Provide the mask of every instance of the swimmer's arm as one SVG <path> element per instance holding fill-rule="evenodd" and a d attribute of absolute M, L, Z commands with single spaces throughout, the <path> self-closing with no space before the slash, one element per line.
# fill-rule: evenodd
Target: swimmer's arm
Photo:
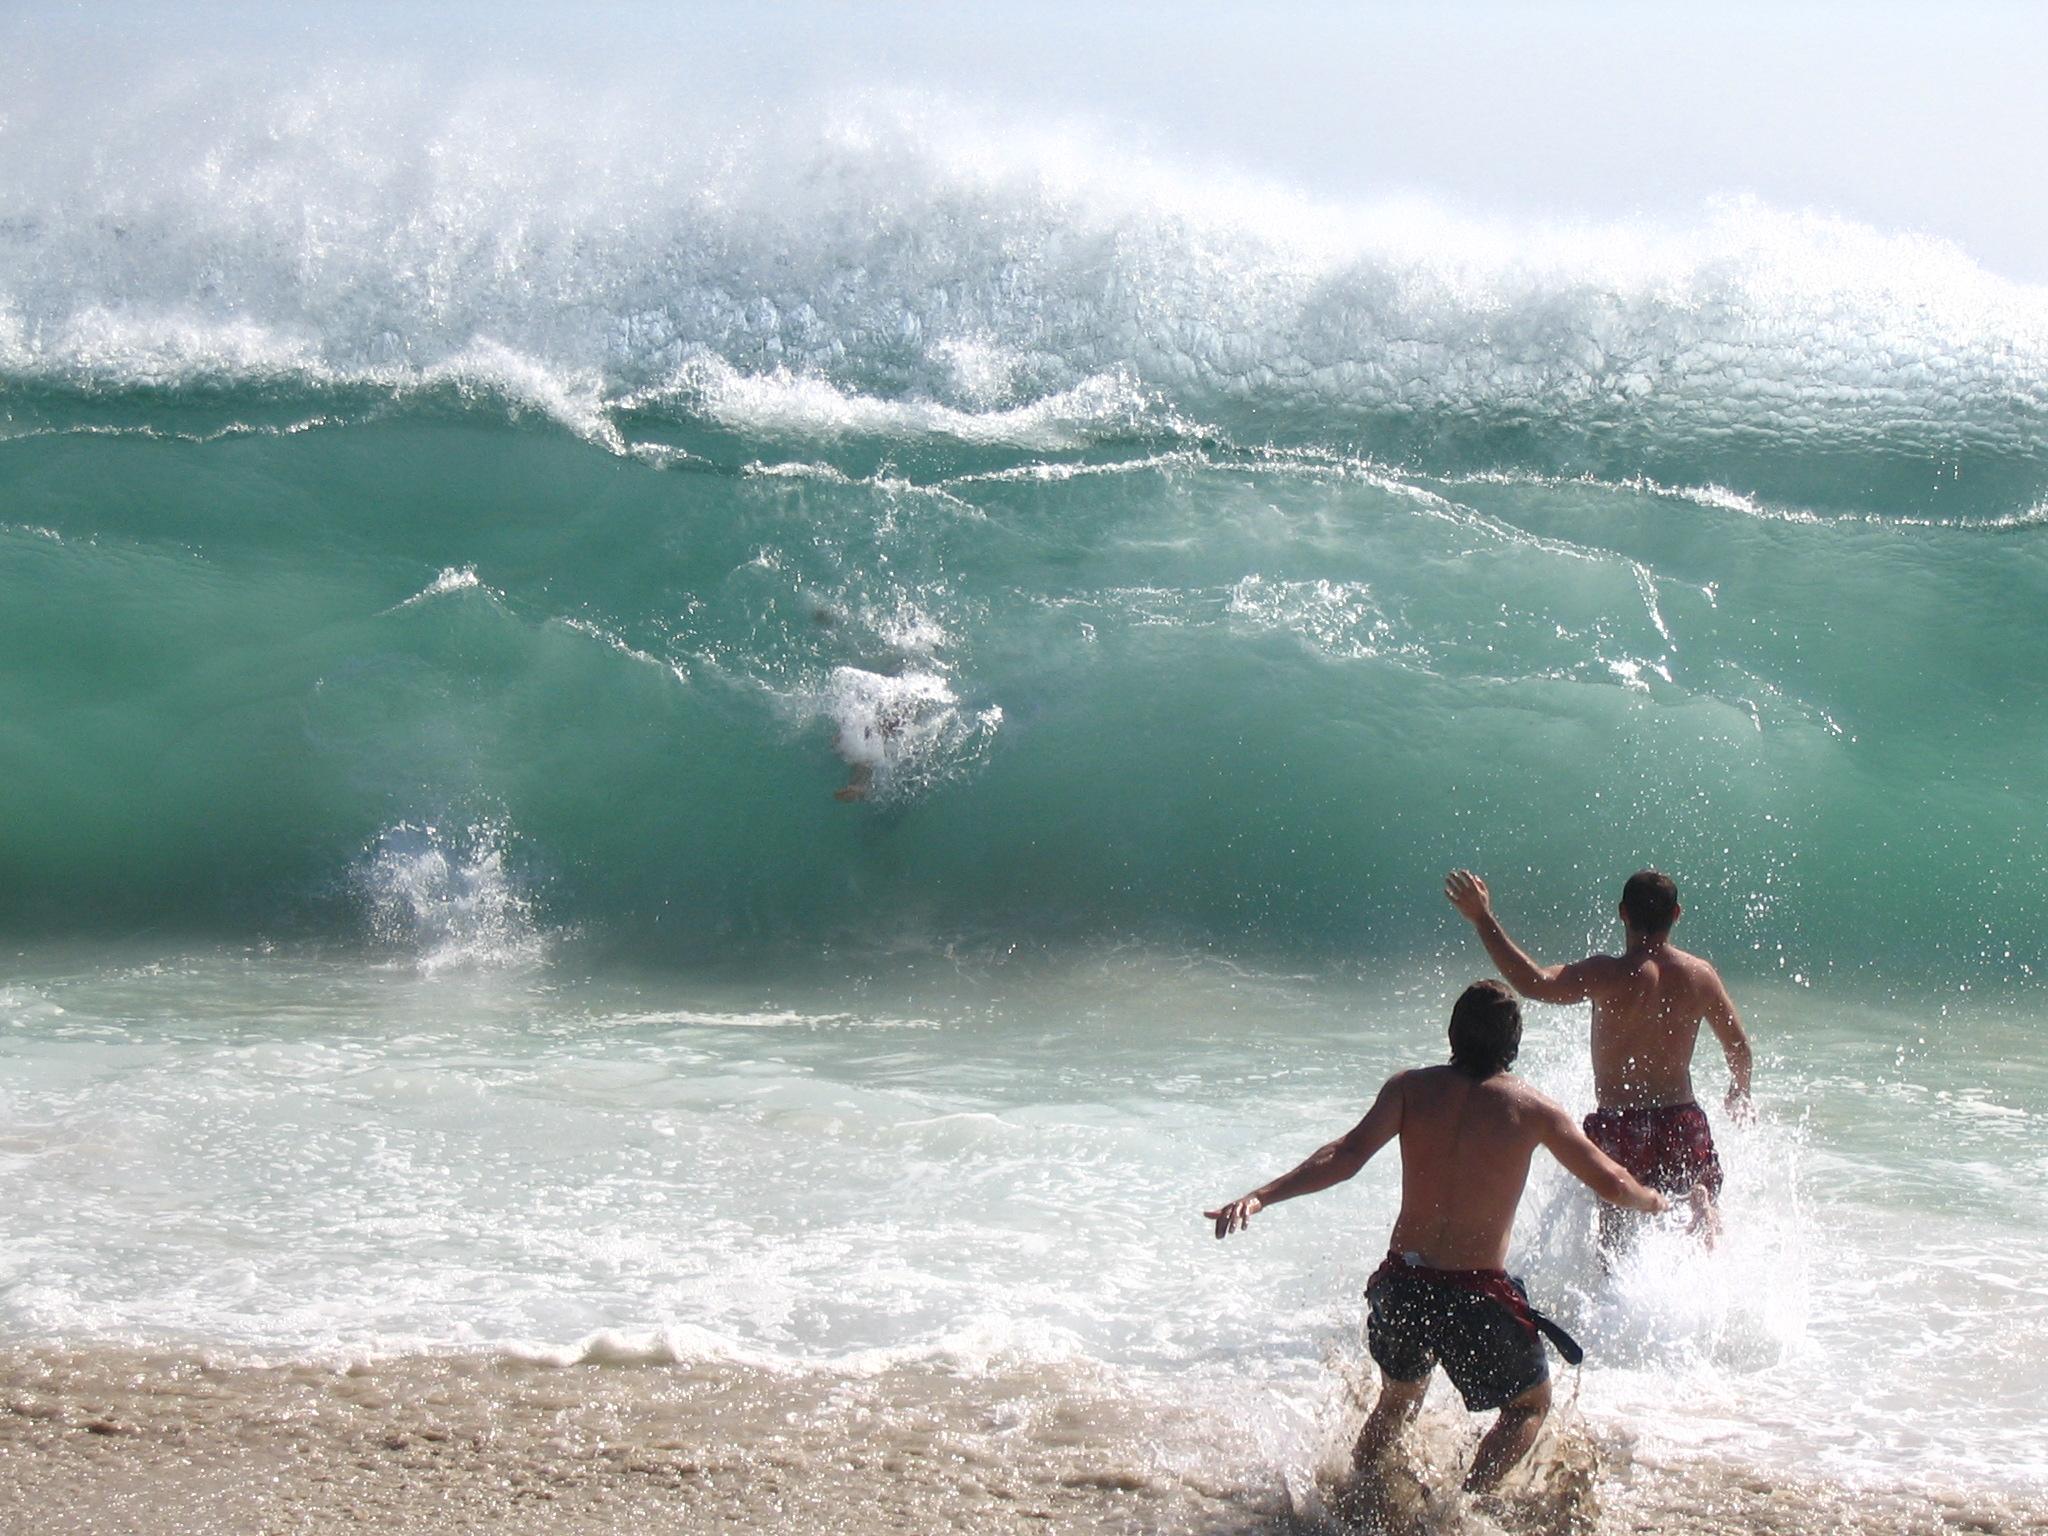
<path fill-rule="evenodd" d="M 1540 966 L 1506 934 L 1493 912 L 1486 883 L 1471 871 L 1457 870 L 1445 878 L 1445 894 L 1457 910 L 1473 924 L 1487 952 L 1503 978 L 1520 996 L 1551 1003 L 1574 1003 L 1587 999 L 1599 974 L 1601 956 L 1568 965 Z"/>
<path fill-rule="evenodd" d="M 1665 1197 L 1641 1184 L 1591 1142 L 1560 1106 L 1545 1102 L 1540 1113 L 1539 1138 L 1560 1164 L 1603 1200 L 1626 1209 L 1659 1215 L 1669 1209 Z"/>
<path fill-rule="evenodd" d="M 1705 1020 L 1721 1046 L 1728 1065 L 1730 1080 L 1726 1103 L 1731 1114 L 1745 1116 L 1753 1112 L 1751 1105 L 1751 1080 L 1753 1057 L 1750 1039 L 1732 1001 L 1718 975 L 1713 975 L 1706 1003 Z"/>
<path fill-rule="evenodd" d="M 1246 1195 L 1202 1214 L 1213 1223 L 1219 1239 L 1243 1228 L 1255 1212 L 1277 1202 L 1320 1191 L 1351 1178 L 1400 1131 L 1406 1073 L 1399 1073 L 1387 1080 L 1366 1116 L 1343 1136 L 1318 1149 L 1295 1168 Z"/>

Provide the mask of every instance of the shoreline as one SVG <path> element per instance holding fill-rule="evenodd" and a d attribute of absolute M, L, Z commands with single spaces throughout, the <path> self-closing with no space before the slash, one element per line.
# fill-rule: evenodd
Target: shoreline
<path fill-rule="evenodd" d="M 1287 1466 L 1252 1433 L 1219 1450 L 1214 1417 L 1196 1406 L 1132 1394 L 1101 1371 L 1040 1367 L 965 1374 L 934 1366 L 896 1366 L 868 1375 L 703 1361 L 666 1365 L 546 1364 L 487 1354 L 400 1357 L 351 1367 L 235 1364 L 139 1348 L 0 1349 L 0 1536 L 92 1531 L 154 1536 L 199 1530 L 326 1532 L 372 1527 L 399 1532 L 623 1530 L 652 1519 L 683 1531 L 962 1531 L 1270 1533 L 1342 1529 L 1314 1517 L 1316 1469 Z M 1995 1491 L 1876 1488 L 1786 1478 L 1723 1461 L 1653 1462 L 1569 1417 L 1551 1450 L 1550 1493 L 1529 1497 L 1501 1529 L 1706 1536 L 1821 1536 L 1826 1533 L 2048 1533 L 2048 1500 Z M 1424 1420 L 1411 1465 L 1432 1487 L 1454 1483 L 1466 1429 L 1456 1414 Z M 1484 1532 L 1496 1526 L 1462 1499 L 1440 1494 L 1411 1501 L 1408 1530 Z"/>

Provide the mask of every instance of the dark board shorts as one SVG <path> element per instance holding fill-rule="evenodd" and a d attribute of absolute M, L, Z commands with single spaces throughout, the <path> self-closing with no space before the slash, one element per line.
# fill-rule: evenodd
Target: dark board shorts
<path fill-rule="evenodd" d="M 1422 1380 L 1440 1363 L 1471 1412 L 1497 1409 L 1548 1378 L 1549 1370 L 1543 1341 L 1537 1332 L 1498 1300 L 1426 1279 L 1426 1272 L 1396 1270 L 1376 1276 L 1366 1294 L 1371 1306 L 1367 1330 L 1368 1349 L 1374 1362 L 1389 1379 L 1407 1384 Z"/>

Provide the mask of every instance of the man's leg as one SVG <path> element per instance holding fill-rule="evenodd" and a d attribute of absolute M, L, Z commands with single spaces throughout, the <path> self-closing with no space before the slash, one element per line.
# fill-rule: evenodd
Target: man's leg
<path fill-rule="evenodd" d="M 1643 1141 L 1636 1119 L 1626 1110 L 1598 1110 L 1584 1118 L 1581 1128 L 1601 1151 L 1620 1164 L 1640 1182 L 1650 1183 L 1649 1148 Z M 1632 1249 L 1643 1224 L 1643 1217 L 1603 1201 L 1597 1204 L 1598 1231 L 1597 1248 L 1603 1270 Z"/>
<path fill-rule="evenodd" d="M 1505 1474 L 1527 1454 L 1533 1445 L 1551 1403 L 1551 1386 L 1547 1379 L 1521 1393 L 1502 1408 L 1494 1424 L 1482 1439 L 1464 1484 L 1466 1492 L 1483 1492 L 1492 1490 Z"/>
<path fill-rule="evenodd" d="M 1413 1382 L 1399 1382 L 1383 1376 L 1381 1390 L 1354 1447 L 1352 1462 L 1354 1471 L 1361 1471 L 1378 1461 L 1399 1434 L 1414 1418 L 1422 1403 L 1428 1382 L 1428 1374 Z"/>
<path fill-rule="evenodd" d="M 1689 1232 L 1710 1249 L 1715 1246 L 1721 1234 L 1721 1225 L 1716 1198 L 1704 1183 L 1694 1185 L 1686 1197 L 1691 1213 Z"/>

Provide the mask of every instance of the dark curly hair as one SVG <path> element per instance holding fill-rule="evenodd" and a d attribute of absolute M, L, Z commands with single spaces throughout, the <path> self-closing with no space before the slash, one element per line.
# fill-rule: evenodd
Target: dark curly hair
<path fill-rule="evenodd" d="M 1449 1027 L 1452 1066 L 1474 1079 L 1483 1079 L 1509 1069 L 1519 1053 L 1522 1026 L 1520 1004 L 1509 988 L 1499 981 L 1490 979 L 1473 982 L 1455 1003 Z"/>

